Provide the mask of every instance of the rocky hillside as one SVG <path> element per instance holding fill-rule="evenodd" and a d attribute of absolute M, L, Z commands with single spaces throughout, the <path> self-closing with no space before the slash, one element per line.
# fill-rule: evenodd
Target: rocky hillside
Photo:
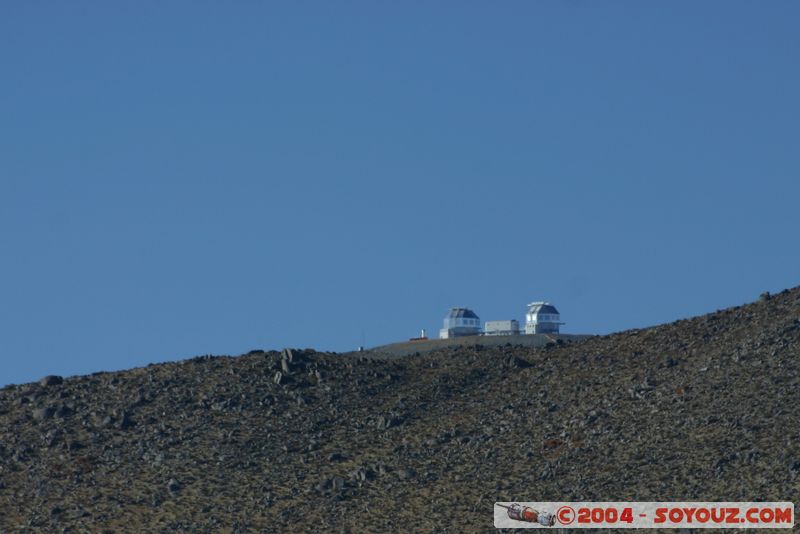
<path fill-rule="evenodd" d="M 0 531 L 107 532 L 329 532 L 491 532 L 494 500 L 799 500 L 800 461 L 800 289 L 792 289 L 751 304 L 661 326 L 543 348 L 505 346 L 446 349 L 400 359 L 371 361 L 362 357 L 310 351 L 254 352 L 238 357 L 204 357 L 125 371 L 62 379 L 56 377 L 0 390 Z"/>

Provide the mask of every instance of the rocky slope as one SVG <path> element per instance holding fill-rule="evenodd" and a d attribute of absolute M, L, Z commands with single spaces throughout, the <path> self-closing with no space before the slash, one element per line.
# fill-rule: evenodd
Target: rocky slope
<path fill-rule="evenodd" d="M 800 288 L 747 305 L 648 329 L 629 331 L 563 346 L 533 347 L 464 347 L 393 360 L 371 361 L 362 357 L 305 351 L 254 352 L 238 357 L 204 357 L 125 371 L 62 379 L 56 377 L 0 390 L 0 531 L 105 532 L 292 532 L 296 531 L 373 532 L 492 532 L 492 509 L 495 500 L 797 500 L 800 477 Z"/>

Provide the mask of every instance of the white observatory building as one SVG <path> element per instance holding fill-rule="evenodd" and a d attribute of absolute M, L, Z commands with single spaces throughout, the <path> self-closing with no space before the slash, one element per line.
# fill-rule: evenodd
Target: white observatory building
<path fill-rule="evenodd" d="M 446 339 L 454 337 L 479 335 L 481 330 L 479 317 L 470 309 L 461 307 L 451 308 L 444 320 L 443 328 L 440 331 L 440 339 Z"/>
<path fill-rule="evenodd" d="M 560 325 L 563 324 L 560 320 L 560 315 L 557 309 L 549 303 L 540 301 L 529 304 L 526 315 L 525 334 L 558 334 Z"/>

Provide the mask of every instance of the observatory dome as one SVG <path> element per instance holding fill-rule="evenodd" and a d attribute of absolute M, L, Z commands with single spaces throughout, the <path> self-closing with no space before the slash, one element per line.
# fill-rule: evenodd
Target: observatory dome
<path fill-rule="evenodd" d="M 562 323 L 560 321 L 560 315 L 557 309 L 549 303 L 540 301 L 529 304 L 528 310 L 526 314 L 526 324 L 525 328 L 526 334 L 553 333 L 559 333 L 559 328 Z"/>
<path fill-rule="evenodd" d="M 444 339 L 452 337 L 462 336 L 477 335 L 480 333 L 480 319 L 472 310 L 462 307 L 451 308 L 444 320 L 443 328 L 440 331 L 440 338 Z"/>

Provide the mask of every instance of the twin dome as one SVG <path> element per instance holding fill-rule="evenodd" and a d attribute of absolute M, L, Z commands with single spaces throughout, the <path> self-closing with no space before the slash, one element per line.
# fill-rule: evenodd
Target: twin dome
<path fill-rule="evenodd" d="M 480 319 L 476 313 L 468 308 L 462 307 L 456 307 L 450 309 L 443 322 L 443 327 L 440 331 L 440 338 L 445 339 L 453 337 L 481 335 L 482 331 Z M 559 333 L 560 315 L 557 309 L 551 303 L 541 301 L 529 304 L 525 319 L 525 334 L 534 334 Z M 487 328 L 485 333 L 489 334 L 491 329 Z M 501 322 L 515 323 L 515 320 Z M 491 321 L 491 323 L 502 323 L 499 321 Z"/>

